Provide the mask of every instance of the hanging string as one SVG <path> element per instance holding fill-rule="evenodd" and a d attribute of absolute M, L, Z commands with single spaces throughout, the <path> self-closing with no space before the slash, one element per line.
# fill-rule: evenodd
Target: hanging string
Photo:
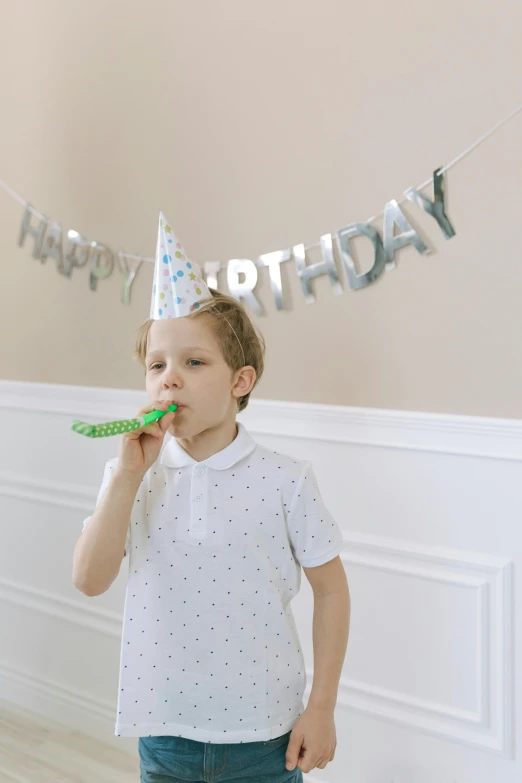
<path fill-rule="evenodd" d="M 236 332 L 232 326 L 229 320 L 213 305 L 212 308 L 214 310 L 222 317 L 223 317 L 226 322 L 227 320 L 227 322 L 234 333 L 236 337 L 236 339 L 241 349 L 243 357 L 243 366 L 246 366 L 246 360 L 244 352 L 243 347 Z"/>
<path fill-rule="evenodd" d="M 514 117 L 522 110 L 522 105 L 520 105 L 505 118 L 484 134 L 465 150 L 439 170 L 443 173 L 458 163 Z M 24 207 L 30 207 L 32 214 L 41 219 L 46 217 L 36 210 L 25 200 L 4 182 L 0 179 L 0 186 L 15 200 Z M 154 263 L 155 259 L 150 257 L 146 257 L 122 252 L 125 257 L 130 259 Z M 430 178 L 417 187 L 417 190 L 421 190 L 433 181 L 433 174 Z M 320 247 L 320 241 L 306 246 L 304 251 Z M 384 214 L 383 210 L 367 220 L 366 222 L 370 223 Z M 403 197 L 396 202 L 401 203 L 406 199 Z"/>
<path fill-rule="evenodd" d="M 440 169 L 440 173 L 443 173 L 452 167 L 484 142 L 488 138 L 492 135 L 522 110 L 522 105 L 521 105 L 505 118 L 477 140 L 469 147 L 461 153 L 449 163 Z M 429 184 L 433 182 L 433 175 L 416 188 L 420 191 Z M 384 214 L 384 210 L 365 221 L 369 223 Z M 406 200 L 404 196 L 400 199 L 397 199 L 397 203 L 399 204 Z M 308 247 L 319 247 L 320 243 L 317 243 Z"/>

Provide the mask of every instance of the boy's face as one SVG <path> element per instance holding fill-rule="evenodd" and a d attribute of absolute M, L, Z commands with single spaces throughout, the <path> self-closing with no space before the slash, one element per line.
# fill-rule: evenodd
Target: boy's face
<path fill-rule="evenodd" d="M 150 400 L 171 400 L 180 406 L 168 431 L 177 438 L 191 438 L 210 427 L 215 427 L 227 420 L 235 420 L 238 399 L 252 388 L 255 377 L 254 367 L 233 372 L 225 362 L 219 343 L 208 323 L 212 317 L 203 313 L 196 318 L 183 317 L 164 320 L 155 320 L 150 327 L 145 361 L 146 377 L 146 389 Z"/>

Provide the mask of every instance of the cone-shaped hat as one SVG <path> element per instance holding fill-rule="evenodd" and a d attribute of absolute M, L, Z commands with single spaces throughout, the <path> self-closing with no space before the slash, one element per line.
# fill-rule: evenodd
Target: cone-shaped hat
<path fill-rule="evenodd" d="M 159 222 L 150 312 L 150 319 L 158 320 L 181 317 L 188 315 L 199 307 L 198 302 L 211 296 L 211 292 L 204 281 L 197 266 L 191 262 L 162 212 L 159 217 Z"/>

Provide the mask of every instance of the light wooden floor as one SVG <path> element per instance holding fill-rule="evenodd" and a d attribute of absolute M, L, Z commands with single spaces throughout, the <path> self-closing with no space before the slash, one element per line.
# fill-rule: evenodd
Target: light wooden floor
<path fill-rule="evenodd" d="M 68 729 L 47 719 L 0 700 L 0 783 L 90 783 L 139 783 L 139 759 L 96 740 L 80 732 Z"/>

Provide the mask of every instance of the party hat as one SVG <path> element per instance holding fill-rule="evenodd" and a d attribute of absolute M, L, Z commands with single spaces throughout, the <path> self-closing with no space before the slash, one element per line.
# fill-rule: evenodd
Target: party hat
<path fill-rule="evenodd" d="M 211 293 L 203 279 L 197 266 L 191 262 L 162 212 L 160 211 L 154 275 L 150 312 L 150 319 L 159 320 L 186 316 L 199 308 L 199 301 L 211 297 Z"/>

